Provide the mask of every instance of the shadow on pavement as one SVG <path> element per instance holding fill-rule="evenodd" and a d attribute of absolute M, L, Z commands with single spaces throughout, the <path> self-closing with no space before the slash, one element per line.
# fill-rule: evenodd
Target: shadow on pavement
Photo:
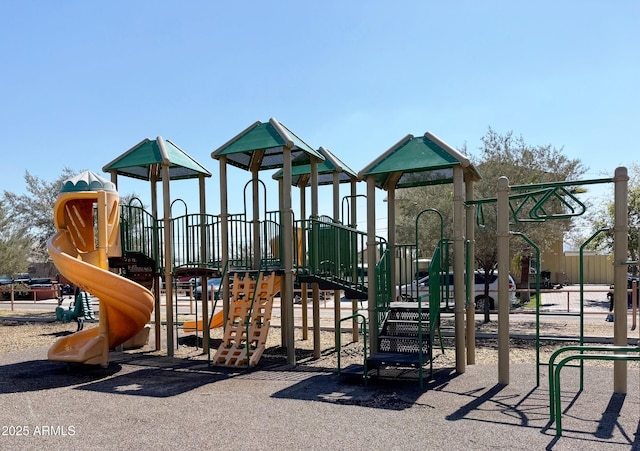
<path fill-rule="evenodd" d="M 121 365 L 111 363 L 107 369 L 96 365 L 79 365 L 43 360 L 34 360 L 1 366 L 4 376 L 0 386 L 0 393 L 15 393 L 45 390 L 84 384 L 110 377 L 121 370 Z"/>
<path fill-rule="evenodd" d="M 399 411 L 409 409 L 419 403 L 419 399 L 427 392 L 443 386 L 456 377 L 456 373 L 449 370 L 436 370 L 431 381 L 425 374 L 425 387 L 421 389 L 416 371 L 407 372 L 391 371 L 387 370 L 381 373 L 381 377 L 375 376 L 371 377 L 365 387 L 362 378 L 341 378 L 334 372 L 328 372 L 304 378 L 295 384 L 273 394 L 273 398 L 325 402 L 335 404 L 356 406 Z"/>

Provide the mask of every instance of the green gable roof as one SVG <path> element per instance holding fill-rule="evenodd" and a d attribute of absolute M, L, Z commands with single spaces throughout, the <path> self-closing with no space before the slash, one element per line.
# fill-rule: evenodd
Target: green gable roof
<path fill-rule="evenodd" d="M 247 170 L 255 165 L 261 170 L 280 168 L 284 165 L 283 154 L 285 146 L 291 148 L 292 160 L 292 165 L 308 164 L 312 156 L 322 161 L 322 156 L 290 130 L 272 117 L 267 123 L 256 122 L 211 153 L 212 158 L 217 159 L 225 155 L 229 164 Z"/>
<path fill-rule="evenodd" d="M 333 176 L 336 171 L 339 175 L 339 183 L 348 183 L 358 178 L 357 173 L 350 168 L 327 149 L 321 146 L 317 151 L 326 159 L 317 165 L 318 175 L 318 185 L 327 185 L 333 183 Z M 311 170 L 311 164 L 293 166 L 292 171 L 292 185 L 297 186 L 307 186 L 310 178 Z M 283 175 L 282 170 L 278 170 L 272 177 L 277 180 L 281 179 Z"/>
<path fill-rule="evenodd" d="M 104 172 L 116 171 L 120 175 L 145 180 L 150 180 L 152 171 L 156 171 L 157 179 L 161 180 L 162 174 L 159 168 L 165 161 L 169 163 L 169 176 L 170 180 L 193 178 L 200 176 L 211 177 L 211 173 L 170 140 L 164 140 L 159 136 L 156 140 L 145 139 L 114 160 L 103 167 Z"/>
<path fill-rule="evenodd" d="M 453 183 L 453 167 L 462 166 L 466 180 L 469 176 L 474 180 L 479 180 L 480 176 L 467 157 L 462 154 L 428 131 L 424 136 L 418 137 L 408 135 L 358 173 L 361 180 L 369 176 L 374 176 L 377 187 L 387 189 L 389 184 L 394 183 L 395 188 L 404 188 L 417 186 Z"/>

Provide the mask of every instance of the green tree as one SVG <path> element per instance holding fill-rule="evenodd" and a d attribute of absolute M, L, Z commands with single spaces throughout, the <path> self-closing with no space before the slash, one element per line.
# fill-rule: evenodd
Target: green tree
<path fill-rule="evenodd" d="M 59 177 L 51 182 L 33 175 L 26 171 L 25 176 L 26 194 L 16 194 L 8 191 L 4 191 L 4 196 L 6 208 L 16 225 L 32 240 L 30 259 L 35 262 L 45 262 L 49 260 L 45 242 L 56 232 L 53 221 L 53 208 L 63 183 L 67 179 L 71 177 L 76 173 L 66 166 Z"/>
<path fill-rule="evenodd" d="M 578 159 L 569 159 L 558 149 L 550 145 L 528 145 L 521 136 L 515 137 L 511 131 L 501 135 L 490 128 L 482 138 L 478 156 L 471 158 L 483 178 L 475 184 L 474 199 L 495 199 L 497 195 L 497 181 L 500 176 L 507 176 L 511 185 L 523 185 L 547 182 L 577 180 L 586 170 Z M 427 208 L 436 208 L 444 218 L 445 235 L 450 237 L 452 229 L 452 186 L 447 185 L 398 190 L 398 210 L 396 214 L 397 242 L 415 243 L 417 229 L 419 252 L 423 255 L 431 255 L 439 238 L 439 218 L 435 215 L 423 215 L 416 227 L 415 219 L 418 213 Z M 497 265 L 496 216 L 496 203 L 487 203 L 482 205 L 480 218 L 483 225 L 475 229 L 475 268 L 483 270 L 488 274 L 493 274 Z M 565 219 L 542 222 L 517 222 L 511 225 L 511 230 L 523 233 L 544 251 L 554 243 L 548 237 L 561 237 L 564 231 L 570 228 L 571 222 Z M 529 259 L 533 252 L 523 239 L 513 238 L 511 242 L 512 260 L 521 264 L 519 269 L 524 279 L 522 283 L 528 287 Z M 562 202 L 556 201 L 556 205 L 549 207 L 558 210 L 562 210 Z M 488 322 L 488 304 L 485 311 L 485 318 Z M 466 153 L 466 146 L 462 147 L 461 152 Z M 485 297 L 488 293 L 488 283 L 485 289 Z"/>
<path fill-rule="evenodd" d="M 629 229 L 628 234 L 628 258 L 633 261 L 638 261 L 639 256 L 640 236 L 640 164 L 634 163 L 628 169 L 629 180 L 628 183 L 628 225 Z M 613 200 L 610 201 L 603 204 L 591 218 L 591 228 L 593 233 L 600 229 L 608 229 L 608 231 L 598 234 L 590 244 L 591 249 L 609 252 L 613 252 L 614 236 L 613 232 L 615 205 Z M 637 264 L 632 269 L 637 274 Z"/>
<path fill-rule="evenodd" d="M 10 216 L 16 230 L 20 230 L 20 236 L 29 241 L 30 245 L 29 260 L 36 262 L 49 262 L 49 257 L 46 247 L 47 240 L 56 233 L 53 218 L 53 212 L 54 206 L 64 182 L 82 171 L 75 171 L 65 166 L 60 175 L 54 181 L 48 181 L 33 175 L 26 171 L 25 176 L 25 181 L 27 193 L 19 195 L 8 191 L 4 192 L 4 205 L 6 214 Z M 121 204 L 125 204 L 136 197 L 135 193 L 122 196 Z"/>
<path fill-rule="evenodd" d="M 6 274 L 12 276 L 18 273 L 26 272 L 28 267 L 28 259 L 30 252 L 31 239 L 14 222 L 4 206 L 4 202 L 0 202 L 0 274 Z"/>

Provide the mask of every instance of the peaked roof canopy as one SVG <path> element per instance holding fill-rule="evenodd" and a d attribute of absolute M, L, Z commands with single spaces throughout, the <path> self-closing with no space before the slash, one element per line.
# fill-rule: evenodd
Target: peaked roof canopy
<path fill-rule="evenodd" d="M 217 159 L 225 155 L 229 164 L 247 170 L 255 167 L 259 170 L 281 168 L 283 164 L 283 152 L 285 147 L 290 147 L 292 155 L 292 165 L 309 164 L 311 156 L 321 161 L 323 157 L 295 134 L 275 119 L 271 118 L 267 123 L 256 122 L 216 150 L 211 153 L 212 158 Z"/>
<path fill-rule="evenodd" d="M 321 146 L 318 151 L 325 159 L 317 165 L 318 175 L 318 185 L 324 185 L 333 184 L 333 176 L 335 172 L 339 173 L 339 183 L 347 183 L 357 179 L 357 174 L 327 149 Z M 297 186 L 308 186 L 311 172 L 310 164 L 292 167 L 292 185 Z M 283 174 L 282 170 L 278 170 L 272 177 L 277 180 L 282 178 Z"/>
<path fill-rule="evenodd" d="M 408 135 L 359 172 L 359 176 L 361 180 L 369 176 L 374 176 L 377 188 L 388 189 L 392 183 L 397 188 L 403 188 L 427 185 L 453 183 L 453 168 L 458 165 L 463 167 L 465 180 L 479 180 L 481 177 L 468 158 L 433 134 L 428 131 L 423 137 Z"/>
<path fill-rule="evenodd" d="M 85 171 L 65 180 L 60 190 L 60 193 L 91 191 L 100 191 L 117 192 L 115 184 L 107 180 L 93 172 L 89 171 Z"/>
<path fill-rule="evenodd" d="M 169 164 L 169 177 L 172 180 L 194 178 L 201 176 L 212 177 L 210 172 L 170 140 L 164 140 L 160 136 L 155 140 L 145 139 L 103 167 L 104 172 L 116 171 L 118 175 L 122 175 L 143 180 L 151 180 L 154 173 L 154 180 L 162 180 L 162 174 L 160 167 L 164 164 Z"/>

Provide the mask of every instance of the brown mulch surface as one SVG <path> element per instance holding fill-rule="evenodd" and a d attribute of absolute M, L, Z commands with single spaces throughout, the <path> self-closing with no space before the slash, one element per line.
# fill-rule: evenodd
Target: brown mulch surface
<path fill-rule="evenodd" d="M 77 327 L 75 322 L 66 323 L 56 322 L 51 312 L 37 312 L 0 310 L 0 355 L 17 352 L 39 347 L 49 347 L 60 337 L 74 333 Z M 335 332 L 323 330 L 320 335 L 321 349 L 321 356 L 318 360 L 313 357 L 313 332 L 309 330 L 307 339 L 303 339 L 301 330 L 296 328 L 295 337 L 296 361 L 300 364 L 316 367 L 337 368 L 337 355 L 335 351 Z M 483 323 L 479 320 L 476 324 L 476 364 L 496 364 L 498 359 L 497 322 Z M 202 338 L 194 335 L 185 335 L 180 331 L 178 335 L 178 347 L 175 353 L 175 357 L 199 360 L 208 358 L 202 350 Z M 272 327 L 262 360 L 262 364 L 286 364 L 287 350 L 281 346 L 280 327 Z M 510 344 L 510 362 L 515 363 L 536 363 L 535 341 L 530 339 L 517 338 L 511 337 Z M 362 363 L 363 351 L 362 336 L 358 342 L 352 342 L 352 333 L 342 333 L 341 367 L 345 367 L 352 363 Z M 578 332 L 578 325 L 571 322 L 559 321 L 543 325 L 544 335 L 576 336 Z M 448 366 L 455 366 L 454 340 L 451 336 L 443 338 L 444 354 L 435 349 L 437 365 Z M 585 323 L 585 336 L 611 337 L 613 333 L 613 323 L 602 322 Z M 510 332 L 517 337 L 535 335 L 535 317 L 530 321 L 521 321 L 510 324 Z M 566 342 L 542 342 L 540 349 L 540 357 L 542 361 L 547 361 L 552 353 L 561 346 L 571 344 Z M 222 329 L 211 330 L 211 356 L 222 340 Z M 442 325 L 444 330 L 452 325 L 451 319 L 443 319 Z M 97 327 L 98 323 L 85 321 L 85 328 Z M 608 362 L 589 362 L 595 365 L 608 365 Z M 148 346 L 142 352 L 155 353 Z M 638 362 L 628 363 L 637 366 Z M 17 318 L 23 316 L 24 320 Z"/>

